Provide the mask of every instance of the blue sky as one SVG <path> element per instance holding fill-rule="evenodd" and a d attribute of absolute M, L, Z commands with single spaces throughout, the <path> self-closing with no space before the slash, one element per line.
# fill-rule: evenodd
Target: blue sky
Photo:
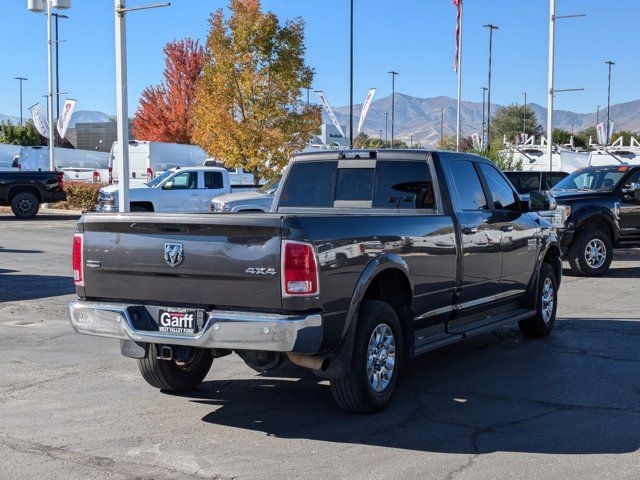
<path fill-rule="evenodd" d="M 444 95 L 456 97 L 456 78 L 452 69 L 455 10 L 450 0 L 355 0 L 355 103 L 361 102 L 370 87 L 378 87 L 378 97 L 388 95 L 392 89 L 388 70 L 398 70 L 397 90 L 414 96 L 429 97 Z M 638 0 L 558 0 L 558 15 L 586 12 L 587 18 L 558 20 L 556 64 L 556 88 L 585 87 L 585 92 L 560 94 L 555 108 L 584 112 L 595 111 L 596 104 L 606 105 L 607 74 L 605 60 L 615 60 L 612 102 L 617 103 L 640 98 L 637 86 L 640 70 L 637 22 L 640 12 Z M 532 101 L 545 105 L 547 84 L 548 4 L 547 0 L 465 0 L 463 99 L 479 101 L 486 81 L 488 37 L 482 24 L 493 23 L 500 27 L 494 38 L 493 102 L 504 104 L 522 101 L 522 92 L 527 92 Z M 78 101 L 78 109 L 115 113 L 114 35 L 113 0 L 73 0 L 73 7 L 61 25 L 61 89 Z M 208 13 L 228 3 L 221 0 L 172 0 L 172 7 L 132 13 L 128 17 L 129 94 L 131 116 L 144 86 L 160 81 L 163 66 L 162 47 L 167 41 L 187 36 L 206 39 Z M 263 0 L 263 6 L 284 19 L 299 16 L 306 20 L 307 62 L 318 71 L 313 87 L 324 90 L 334 106 L 348 104 L 348 0 Z M 28 77 L 25 87 L 25 108 L 42 99 L 47 90 L 46 25 L 44 16 L 27 12 L 25 0 L 3 0 L 0 30 L 3 39 L 0 57 L 0 113 L 18 115 L 18 76 Z M 128 0 L 129 6 L 151 3 L 151 0 Z"/>

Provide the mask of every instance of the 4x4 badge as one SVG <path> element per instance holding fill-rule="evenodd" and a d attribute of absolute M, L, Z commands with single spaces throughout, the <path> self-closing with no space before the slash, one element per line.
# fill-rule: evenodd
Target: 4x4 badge
<path fill-rule="evenodd" d="M 183 245 L 176 243 L 165 243 L 164 250 L 164 258 L 166 263 L 171 267 L 177 267 L 184 261 Z"/>

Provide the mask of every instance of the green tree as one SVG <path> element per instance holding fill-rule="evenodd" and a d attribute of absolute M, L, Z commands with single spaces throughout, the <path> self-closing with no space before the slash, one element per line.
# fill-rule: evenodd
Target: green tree
<path fill-rule="evenodd" d="M 445 136 L 439 140 L 436 144 L 437 149 L 441 150 L 456 151 L 456 136 Z M 470 151 L 474 149 L 473 144 L 471 137 L 463 137 L 460 141 L 460 151 L 465 152 Z"/>
<path fill-rule="evenodd" d="M 354 148 L 359 149 L 376 149 L 391 148 L 391 141 L 385 141 L 377 137 L 372 137 L 363 132 L 354 138 Z M 408 144 L 402 140 L 394 139 L 394 143 L 393 148 L 404 149 L 409 148 Z"/>
<path fill-rule="evenodd" d="M 591 147 L 589 141 L 597 142 L 597 132 L 596 127 L 589 127 L 578 132 L 574 136 L 574 143 L 576 147 L 580 147 L 590 151 Z"/>
<path fill-rule="evenodd" d="M 515 157 L 514 152 L 506 149 L 490 148 L 488 151 L 473 149 L 468 152 L 474 154 L 475 154 L 486 158 L 494 162 L 501 171 L 521 171 L 523 166 L 522 160 L 516 160 Z"/>
<path fill-rule="evenodd" d="M 37 146 L 42 144 L 42 138 L 35 127 L 34 123 L 28 119 L 24 126 L 14 125 L 9 122 L 0 124 L 0 143 L 3 144 L 21 145 L 28 146 Z"/>
<path fill-rule="evenodd" d="M 526 119 L 526 129 L 525 133 L 529 135 L 535 135 L 538 125 L 538 120 L 536 115 L 529 105 L 525 109 L 525 106 L 513 104 L 505 107 L 499 107 L 491 119 L 491 144 L 498 142 L 502 143 L 503 137 L 506 136 L 507 141 L 514 142 L 517 135 L 523 133 L 523 127 L 525 127 L 525 117 Z"/>
<path fill-rule="evenodd" d="M 553 142 L 555 145 L 559 145 L 568 144 L 570 141 L 571 137 L 571 133 L 568 131 L 563 129 L 557 128 L 555 128 L 553 134 Z"/>
<path fill-rule="evenodd" d="M 230 0 L 230 16 L 226 19 L 222 8 L 213 13 L 209 19 L 210 29 L 206 44 L 207 52 L 202 75 L 196 88 L 196 99 L 193 109 L 193 126 L 192 139 L 208 153 L 231 167 L 241 167 L 253 173 L 256 182 L 260 177 L 268 178 L 283 168 L 296 151 L 302 150 L 321 124 L 317 106 L 306 108 L 302 95 L 303 88 L 311 83 L 314 71 L 305 64 L 304 23 L 300 18 L 288 21 L 283 26 L 273 12 L 262 12 L 260 0 Z"/>
<path fill-rule="evenodd" d="M 621 130 L 617 131 L 614 131 L 612 135 L 612 143 L 616 141 L 621 137 L 623 138 L 623 145 L 628 146 L 630 145 L 631 139 L 633 136 L 637 141 L 640 137 L 638 134 L 627 130 Z"/>

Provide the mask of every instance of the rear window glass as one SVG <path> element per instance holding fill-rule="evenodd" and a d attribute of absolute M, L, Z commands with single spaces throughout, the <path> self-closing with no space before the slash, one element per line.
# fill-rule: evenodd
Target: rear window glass
<path fill-rule="evenodd" d="M 434 190 L 427 163 L 423 161 L 408 161 L 404 162 L 392 161 L 377 161 L 377 168 L 375 192 L 372 204 L 373 208 L 435 209 L 434 200 Z"/>
<path fill-rule="evenodd" d="M 223 178 L 221 172 L 204 172 L 204 179 L 205 189 L 219 189 L 223 188 Z"/>
<path fill-rule="evenodd" d="M 334 197 L 333 189 L 335 176 L 337 168 L 337 162 L 333 161 L 325 162 L 303 162 L 294 164 L 291 169 L 281 195 L 280 199 L 279 206 L 284 207 L 333 207 Z M 312 179 L 317 181 L 310 181 Z"/>
<path fill-rule="evenodd" d="M 544 176 L 544 183 L 545 183 L 542 189 L 547 190 L 552 188 L 553 187 L 567 176 L 566 174 L 548 174 Z"/>
<path fill-rule="evenodd" d="M 343 168 L 338 170 L 337 175 L 335 200 L 342 201 L 371 201 L 373 194 L 373 183 L 375 170 L 371 168 Z"/>

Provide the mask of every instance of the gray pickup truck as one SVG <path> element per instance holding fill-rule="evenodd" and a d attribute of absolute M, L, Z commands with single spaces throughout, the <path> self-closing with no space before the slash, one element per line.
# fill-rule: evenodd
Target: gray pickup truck
<path fill-rule="evenodd" d="M 374 412 L 385 408 L 391 400 L 406 359 L 517 321 L 524 336 L 547 336 L 554 326 L 561 272 L 560 252 L 554 227 L 533 212 L 550 208 L 546 192 L 533 192 L 528 203 L 523 203 L 505 176 L 490 161 L 477 156 L 447 152 L 382 150 L 376 151 L 323 152 L 298 156 L 288 167 L 269 214 L 86 214 L 78 223 L 73 245 L 73 271 L 79 299 L 69 305 L 71 322 L 76 332 L 120 339 L 122 354 L 137 359 L 143 378 L 154 387 L 168 391 L 185 391 L 196 388 L 205 378 L 214 359 L 234 352 L 259 373 L 277 367 L 285 358 L 330 380 L 332 395 L 341 407 L 352 412 Z"/>

